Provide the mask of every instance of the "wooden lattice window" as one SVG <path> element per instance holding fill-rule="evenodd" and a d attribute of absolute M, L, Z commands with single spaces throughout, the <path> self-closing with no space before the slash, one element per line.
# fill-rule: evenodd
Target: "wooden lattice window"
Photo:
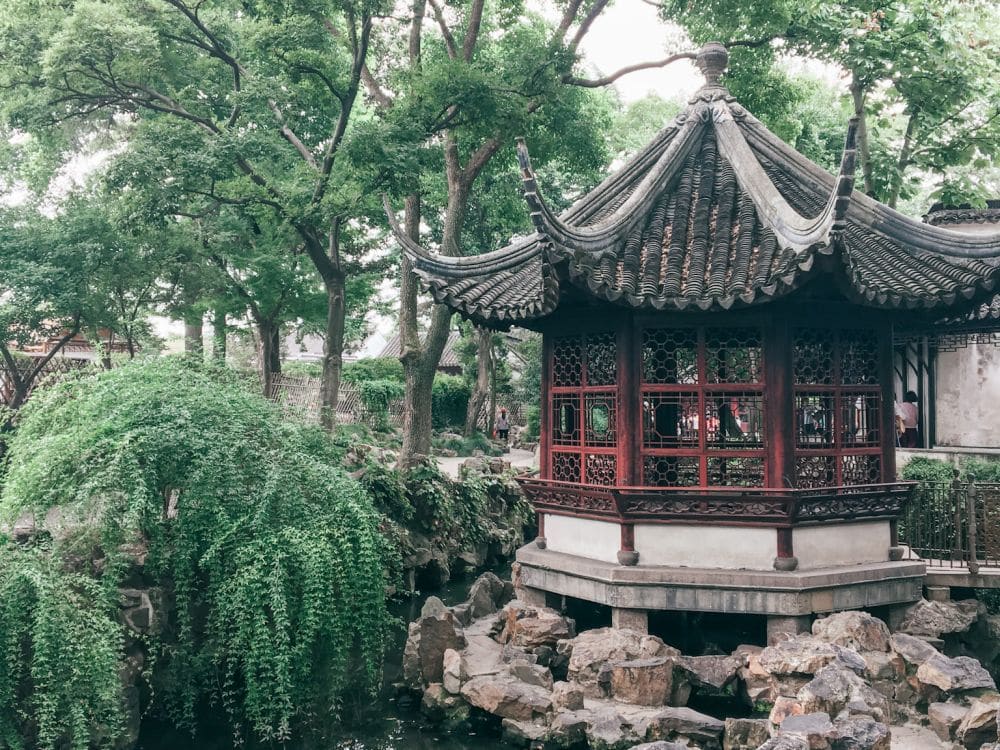
<path fill-rule="evenodd" d="M 618 359 L 618 346 L 615 332 L 598 332 L 569 336 L 559 336 L 552 339 L 550 355 L 550 386 L 549 391 L 551 458 L 551 477 L 556 480 L 603 485 L 615 485 L 619 477 L 618 461 L 619 437 L 617 369 Z"/>
<path fill-rule="evenodd" d="M 793 332 L 793 376 L 795 396 L 795 483 L 799 488 L 870 484 L 882 481 L 882 399 L 880 383 L 880 340 L 878 331 L 866 329 L 795 328 Z"/>
<path fill-rule="evenodd" d="M 640 403 L 638 410 L 640 417 L 641 483 L 646 486 L 765 486 L 765 475 L 763 335 L 760 327 L 693 327 L 645 328 L 641 333 Z"/>

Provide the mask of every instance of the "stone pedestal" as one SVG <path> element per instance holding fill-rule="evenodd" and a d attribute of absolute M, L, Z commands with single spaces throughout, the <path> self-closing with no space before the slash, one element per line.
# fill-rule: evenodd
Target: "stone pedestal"
<path fill-rule="evenodd" d="M 783 636 L 794 635 L 810 632 L 812 621 L 812 615 L 803 615 L 799 616 L 768 616 L 766 624 L 767 645 L 772 645 L 780 640 Z"/>
<path fill-rule="evenodd" d="M 648 614 L 646 610 L 612 607 L 612 627 L 620 629 L 627 629 L 643 633 L 648 633 Z"/>
<path fill-rule="evenodd" d="M 926 586 L 926 598 L 930 601 L 935 601 L 942 602 L 949 601 L 951 597 L 950 587 L 944 586 Z"/>
<path fill-rule="evenodd" d="M 548 596 L 546 591 L 540 589 L 524 586 L 520 586 L 515 589 L 515 594 L 518 600 L 528 605 L 538 607 L 543 607 L 547 606 L 547 600 Z"/>

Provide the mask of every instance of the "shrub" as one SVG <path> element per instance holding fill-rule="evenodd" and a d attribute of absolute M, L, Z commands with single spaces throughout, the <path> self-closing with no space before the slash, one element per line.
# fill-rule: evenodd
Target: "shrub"
<path fill-rule="evenodd" d="M 79 559 L 82 538 L 88 552 L 97 544 L 106 557 L 94 585 L 81 585 L 77 576 L 50 585 L 78 593 L 42 619 L 27 623 L 33 639 L 67 637 L 82 657 L 51 662 L 44 652 L 22 653 L 19 639 L 0 638 L 0 670 L 26 659 L 23 675 L 48 670 L 54 677 L 0 693 L 0 717 L 30 715 L 33 705 L 55 705 L 78 729 L 94 711 L 87 695 L 106 696 L 119 666 L 100 654 L 121 653 L 121 629 L 107 628 L 94 613 L 103 607 L 99 594 L 111 598 L 127 571 L 129 547 L 147 549 L 144 574 L 173 593 L 172 625 L 149 643 L 164 688 L 155 693 L 177 724 L 194 729 L 195 708 L 215 702 L 223 707 L 237 736 L 246 728 L 261 741 L 282 741 L 331 717 L 348 689 L 376 690 L 389 619 L 385 609 L 383 564 L 387 551 L 378 529 L 380 518 L 360 484 L 327 462 L 339 450 L 316 431 L 284 422 L 275 407 L 223 372 L 173 358 L 130 364 L 111 371 L 80 374 L 38 391 L 22 411 L 20 426 L 10 444 L 7 480 L 0 503 L 0 519 L 9 521 L 30 509 L 39 519 L 53 506 L 80 523 L 81 532 L 52 542 L 54 561 Z M 3 569 L 21 565 L 25 550 L 0 547 Z M 89 626 L 88 645 L 74 644 L 83 638 L 75 617 Z M 167 518 L 167 499 L 176 500 L 176 517 Z"/>
<path fill-rule="evenodd" d="M 996 460 L 971 458 L 966 458 L 961 463 L 961 474 L 963 480 L 974 482 L 984 482 L 991 483 L 1000 482 L 1000 461 Z"/>
<path fill-rule="evenodd" d="M 295 361 L 287 361 L 282 363 L 282 374 L 294 377 L 307 377 L 317 379 L 322 377 L 323 368 L 322 364 L 317 362 Z"/>
<path fill-rule="evenodd" d="M 347 383 L 358 384 L 369 381 L 382 380 L 391 380 L 403 383 L 404 373 L 402 364 L 397 358 L 391 357 L 370 357 L 343 364 L 342 379 Z"/>
<path fill-rule="evenodd" d="M 359 393 L 362 404 L 370 421 L 372 429 L 378 432 L 386 432 L 390 430 L 389 407 L 395 401 L 403 397 L 404 393 L 404 387 L 402 383 L 391 380 L 372 380 L 359 383 Z"/>
<path fill-rule="evenodd" d="M 435 429 L 459 428 L 464 427 L 471 391 L 469 384 L 461 377 L 439 374 L 434 377 L 432 392 L 432 421 Z"/>
<path fill-rule="evenodd" d="M 528 440 L 535 441 L 539 440 L 540 436 L 540 407 L 532 405 L 527 407 L 525 411 L 525 436 Z"/>
<path fill-rule="evenodd" d="M 944 483 L 951 482 L 954 476 L 954 470 L 951 464 L 945 461 L 918 456 L 910 459 L 901 471 L 901 476 L 904 480 L 928 483 Z"/>

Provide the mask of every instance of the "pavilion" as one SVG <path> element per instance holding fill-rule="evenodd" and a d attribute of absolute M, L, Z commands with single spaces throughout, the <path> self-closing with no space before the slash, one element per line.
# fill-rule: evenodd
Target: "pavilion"
<path fill-rule="evenodd" d="M 839 176 L 829 174 L 789 147 L 735 101 L 719 81 L 729 59 L 723 46 L 714 42 L 701 49 L 696 62 L 707 80 L 685 109 L 628 163 L 561 214 L 551 212 L 541 195 L 523 143 L 519 151 L 524 189 L 536 232 L 496 252 L 458 259 L 430 253 L 402 234 L 390 210 L 390 220 L 415 270 L 435 299 L 481 325 L 502 329 L 516 324 L 543 332 L 541 473 L 521 482 L 538 515 L 539 538 L 518 551 L 520 595 L 540 601 L 571 596 L 611 606 L 614 625 L 644 629 L 651 610 L 754 613 L 767 616 L 770 634 L 800 630 L 816 612 L 904 605 L 921 597 L 923 562 L 905 559 L 897 540 L 897 519 L 913 486 L 895 481 L 892 340 L 894 326 L 973 309 L 991 296 L 1000 274 L 1000 234 L 969 235 L 915 221 L 853 190 L 856 122 L 849 126 Z"/>

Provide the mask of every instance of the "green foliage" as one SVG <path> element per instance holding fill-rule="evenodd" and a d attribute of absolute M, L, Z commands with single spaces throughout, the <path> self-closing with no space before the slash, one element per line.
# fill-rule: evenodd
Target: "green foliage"
<path fill-rule="evenodd" d="M 961 462 L 960 469 L 962 479 L 966 481 L 991 483 L 1000 482 L 1000 460 L 981 459 L 973 458 L 966 458 Z"/>
<path fill-rule="evenodd" d="M 174 627 L 151 642 L 163 680 L 157 694 L 177 723 L 194 729 L 195 708 L 214 702 L 223 707 L 236 735 L 246 728 L 261 741 L 284 741 L 334 718 L 345 690 L 376 690 L 388 620 L 384 604 L 384 541 L 378 530 L 380 518 L 360 485 L 328 462 L 341 451 L 315 430 L 284 423 L 273 405 L 246 390 L 234 376 L 173 358 L 132 364 L 109 371 L 88 373 L 53 384 L 32 397 L 10 446 L 9 466 L 0 506 L 0 515 L 6 522 L 31 509 L 40 519 L 53 506 L 81 529 L 52 543 L 55 560 L 76 559 L 98 546 L 106 556 L 98 581 L 86 587 L 65 581 L 78 595 L 66 598 L 68 624 L 114 593 L 129 564 L 128 549 L 147 549 L 144 573 L 173 592 Z M 84 667 L 74 658 L 48 664 L 58 680 L 34 684 L 30 699 L 45 704 L 61 700 L 56 692 L 78 681 L 88 682 L 95 701 L 118 676 L 114 659 L 93 660 Z M 88 710 L 83 689 L 74 688 L 70 718 Z M 111 633 L 95 626 L 103 651 L 121 649 Z M 8 640 L 1 662 L 12 665 L 20 655 Z M 84 648 L 81 637 L 74 637 L 65 648 Z"/>
<path fill-rule="evenodd" d="M 389 413 L 389 408 L 392 403 L 402 398 L 405 390 L 403 384 L 394 380 L 369 380 L 358 383 L 360 398 L 371 424 L 372 429 L 378 432 L 388 432 L 390 428 Z"/>
<path fill-rule="evenodd" d="M 64 569 L 46 548 L 0 548 L 0 746 L 23 749 L 27 735 L 40 747 L 85 750 L 91 745 L 91 735 L 96 727 L 99 745 L 110 746 L 123 726 L 121 684 L 118 677 L 118 663 L 123 647 L 122 628 L 114 619 L 115 606 L 90 577 Z"/>
<path fill-rule="evenodd" d="M 537 441 L 540 436 L 540 408 L 535 404 L 525 408 L 525 437 L 529 440 Z"/>
<path fill-rule="evenodd" d="M 369 357 L 346 363 L 343 367 L 342 377 L 345 382 L 356 384 L 368 381 L 381 380 L 403 381 L 403 368 L 401 362 L 396 357 Z"/>
<path fill-rule="evenodd" d="M 901 471 L 901 478 L 908 481 L 918 481 L 924 483 L 947 483 L 952 481 L 954 477 L 954 471 L 952 465 L 945 461 L 918 456 L 909 460 Z"/>
<path fill-rule="evenodd" d="M 432 410 L 433 428 L 438 429 L 446 429 L 452 427 L 460 427 L 464 425 L 469 400 L 471 396 L 471 389 L 469 385 L 462 377 L 440 374 L 434 376 L 432 391 Z"/>
<path fill-rule="evenodd" d="M 282 374 L 288 376 L 297 377 L 320 378 L 322 375 L 322 364 L 316 362 L 294 361 L 287 361 L 282 363 Z"/>
<path fill-rule="evenodd" d="M 484 433 L 476 431 L 470 437 L 453 437 L 446 439 L 437 438 L 433 442 L 434 447 L 452 450 L 459 456 L 470 456 L 475 455 L 477 451 L 489 456 L 502 456 L 505 450 L 489 439 Z"/>
<path fill-rule="evenodd" d="M 413 519 L 415 511 L 407 495 L 407 491 L 399 471 L 386 465 L 382 462 L 369 460 L 365 465 L 360 479 L 361 483 L 378 510 L 386 516 L 399 523 L 406 523 Z"/>

